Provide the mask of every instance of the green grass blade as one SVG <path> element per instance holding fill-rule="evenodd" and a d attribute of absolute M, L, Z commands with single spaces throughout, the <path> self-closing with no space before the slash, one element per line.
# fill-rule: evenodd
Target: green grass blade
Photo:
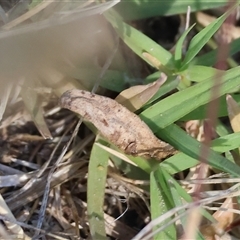
<path fill-rule="evenodd" d="M 203 66 L 195 65 L 188 67 L 186 70 L 180 73 L 181 75 L 181 80 L 183 80 L 195 82 L 200 82 L 206 80 L 204 79 L 209 79 L 214 77 L 217 73 L 218 72 L 220 72 L 220 70 L 215 69 L 215 68 Z"/>
<path fill-rule="evenodd" d="M 104 150 L 100 147 L 94 143 L 91 153 L 88 172 L 87 196 L 87 207 L 89 220 L 89 224 L 91 235 L 93 239 L 106 239 L 105 224 L 103 208 L 104 197 L 105 193 L 105 187 L 107 172 L 109 153 Z"/>
<path fill-rule="evenodd" d="M 184 69 L 193 59 L 199 52 L 210 39 L 218 30 L 221 26 L 230 13 L 231 13 L 232 9 L 231 9 L 214 21 L 194 36 L 190 43 L 189 48 L 187 52 L 184 60 L 182 63 L 182 69 Z"/>
<path fill-rule="evenodd" d="M 168 159 L 162 163 L 164 167 L 167 166 L 171 168 L 172 170 L 167 169 L 170 174 L 173 171 L 182 171 L 183 166 L 184 164 L 186 168 L 186 162 L 194 162 L 194 159 L 199 159 L 200 149 L 201 143 L 191 137 L 179 127 L 173 124 L 158 131 L 156 134 L 169 143 L 187 155 L 193 158 L 193 160 L 188 158 L 184 158 L 179 161 L 179 155 L 172 156 L 174 157 Z M 205 160 L 209 165 L 221 171 L 229 173 L 234 176 L 238 177 L 240 173 L 240 167 L 225 158 L 214 151 L 210 149 L 209 154 Z M 178 158 L 178 162 L 170 161 L 174 158 Z"/>
<path fill-rule="evenodd" d="M 173 177 L 169 175 L 169 173 L 163 170 L 163 172 L 165 176 L 166 179 L 170 179 L 168 180 L 169 188 L 170 190 L 176 207 L 181 207 L 183 204 L 182 198 L 183 199 L 187 202 L 192 202 L 192 200 L 191 196 L 187 193 L 185 189 L 182 188 L 179 184 Z M 212 222 L 216 222 L 216 221 L 209 212 L 208 212 L 204 209 L 201 210 L 202 215 L 208 219 Z M 185 215 L 180 219 L 183 226 L 184 228 L 187 222 L 187 215 Z M 197 239 L 202 240 L 204 239 L 201 233 L 198 230 L 197 235 Z M 185 210 L 182 210 L 177 213 L 182 214 L 183 214 Z"/>
<path fill-rule="evenodd" d="M 192 29 L 195 25 L 196 24 L 192 25 L 189 29 L 185 30 L 185 31 L 177 42 L 176 45 L 174 57 L 175 64 L 176 68 L 180 68 L 182 59 L 182 49 L 184 41 L 186 38 L 186 37 L 188 34 Z"/>
<path fill-rule="evenodd" d="M 105 15 L 108 20 L 112 25 L 116 31 L 123 40 L 131 49 L 133 51 L 144 60 L 146 61 L 146 60 L 142 55 L 143 52 L 146 52 L 150 54 L 154 57 L 159 61 L 160 61 L 163 66 L 169 66 L 170 68 L 173 67 L 172 54 L 168 51 L 166 50 L 158 44 L 136 29 L 125 23 L 116 15 L 110 14 L 110 13 Z"/>
<path fill-rule="evenodd" d="M 161 77 L 161 73 L 162 72 L 158 71 L 156 72 L 155 72 L 149 75 L 144 79 L 143 84 L 148 84 L 153 82 L 157 80 Z"/>
<path fill-rule="evenodd" d="M 176 207 L 179 207 L 183 205 L 183 201 L 182 200 L 179 189 L 178 190 L 172 180 L 174 179 L 169 177 L 170 181 L 168 181 L 170 191 L 173 197 L 173 200 Z M 184 226 L 186 222 L 187 218 L 187 216 L 184 216 L 180 218 L 181 222 L 182 225 Z M 190 197 L 186 192 L 186 190 L 184 194 L 189 198 L 190 198 L 189 201 L 190 203 L 191 199 Z M 185 210 L 183 209 L 179 211 L 179 214 L 183 214 Z M 178 187 L 182 190 L 180 191 L 184 191 L 180 186 Z"/>
<path fill-rule="evenodd" d="M 141 113 L 140 116 L 152 129 L 154 132 L 158 129 L 164 128 L 169 125 L 178 120 L 187 114 L 200 106 L 205 104 L 209 102 L 210 96 L 211 88 L 213 84 L 211 79 L 207 79 L 195 85 L 174 94 L 166 98 L 150 107 Z M 239 86 L 239 73 L 240 67 L 236 67 L 226 72 L 226 73 L 223 77 L 221 88 L 219 93 L 219 97 L 229 92 L 233 89 Z"/>
<path fill-rule="evenodd" d="M 202 119 L 206 118 L 207 105 L 209 104 L 204 104 L 204 105 L 199 107 L 191 112 L 180 119 L 182 121 L 186 121 L 194 119 Z M 228 116 L 226 100 L 226 98 L 225 96 L 221 96 L 219 100 L 219 106 L 221 106 L 222 107 L 218 109 L 218 117 Z M 232 95 L 235 101 L 237 101 L 238 104 L 240 104 L 240 96 L 239 94 L 236 94 Z M 238 89 L 237 87 L 236 90 Z"/>
<path fill-rule="evenodd" d="M 236 132 L 238 133 L 234 133 L 223 136 L 216 139 L 212 141 L 212 146 L 211 148 L 215 151 L 221 153 L 225 152 L 238 148 L 240 145 L 240 132 Z"/>
<path fill-rule="evenodd" d="M 151 211 L 151 219 L 155 219 L 168 211 L 174 207 L 172 197 L 163 174 L 160 168 L 158 168 L 158 169 L 150 174 L 150 189 Z M 176 231 L 174 226 L 170 225 L 169 227 L 165 228 L 165 230 L 160 232 L 154 236 L 154 239 L 176 239 Z M 170 220 L 166 219 L 166 221 L 155 227 L 160 227 L 167 223 Z"/>
<path fill-rule="evenodd" d="M 155 219 L 173 208 L 177 206 L 181 206 L 183 204 L 182 199 L 183 199 L 187 202 L 192 202 L 192 198 L 164 168 L 163 169 L 160 163 L 159 168 L 150 174 L 150 183 L 151 209 L 151 213 L 152 219 Z M 171 225 L 163 231 L 157 234 L 154 239 L 176 239 L 176 233 L 174 225 Z M 205 210 L 201 210 L 204 217 L 205 217 L 211 221 L 214 222 L 215 219 Z M 157 226 L 155 230 L 159 227 L 163 226 L 171 219 L 166 219 L 166 221 Z M 200 233 L 197 234 L 197 239 L 203 239 Z M 184 219 L 182 219 L 183 223 L 184 225 Z"/>
<path fill-rule="evenodd" d="M 199 162 L 199 161 L 194 158 L 191 157 L 183 153 L 179 153 L 179 154 L 173 156 L 169 158 L 160 164 L 168 172 L 172 175 L 190 168 L 195 166 L 200 163 Z"/>
<path fill-rule="evenodd" d="M 213 66 L 216 62 L 217 60 L 217 56 L 219 49 L 216 49 L 200 56 L 195 57 L 192 63 L 195 65 L 209 66 Z M 228 55 L 231 56 L 236 53 L 240 50 L 240 38 L 238 38 L 230 43 L 229 47 L 230 47 Z"/>

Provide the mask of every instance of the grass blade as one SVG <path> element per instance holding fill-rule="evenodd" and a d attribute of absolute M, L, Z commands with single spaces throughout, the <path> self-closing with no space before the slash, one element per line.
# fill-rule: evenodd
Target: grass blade
<path fill-rule="evenodd" d="M 213 50 L 200 56 L 195 57 L 193 61 L 194 66 L 195 65 L 212 66 L 216 63 L 218 51 L 220 49 L 216 49 L 214 50 Z M 231 56 L 239 51 L 240 39 L 240 38 L 238 38 L 230 43 L 229 47 L 230 47 L 228 55 Z"/>
<path fill-rule="evenodd" d="M 188 34 L 192 29 L 195 25 L 196 24 L 192 25 L 189 29 L 185 30 L 185 31 L 178 41 L 177 40 L 175 51 L 174 57 L 175 63 L 175 65 L 178 69 L 181 65 L 182 57 L 182 49 L 184 41 L 186 38 L 186 37 Z"/>
<path fill-rule="evenodd" d="M 200 149 L 200 144 L 202 144 L 188 135 L 182 129 L 176 125 L 173 124 L 163 129 L 159 130 L 156 134 L 175 147 L 187 155 L 195 159 L 199 159 Z M 230 161 L 217 153 L 214 151 L 210 149 L 208 157 L 205 160 L 209 165 L 221 171 L 229 173 L 233 175 L 234 176 L 239 176 L 240 168 L 240 167 Z M 168 160 L 163 162 L 162 164 L 164 165 L 166 164 L 176 171 L 179 171 L 179 166 L 182 170 L 184 164 L 186 164 L 186 160 L 178 162 L 170 162 L 169 159 Z M 178 155 L 175 155 L 173 158 Z"/>
<path fill-rule="evenodd" d="M 210 78 L 203 81 L 195 85 L 174 94 L 166 98 L 152 106 L 147 109 L 140 114 L 140 117 L 151 127 L 154 132 L 160 128 L 164 128 L 169 125 L 178 120 L 187 114 L 200 106 L 205 104 L 209 102 L 210 98 L 210 90 L 213 84 Z M 229 92 L 235 88 L 239 86 L 239 73 L 240 67 L 236 67 L 226 72 L 226 73 L 223 77 L 223 82 L 219 93 L 219 97 Z"/>
<path fill-rule="evenodd" d="M 217 73 L 218 71 L 220 74 L 220 70 L 218 70 L 214 68 L 205 66 L 204 66 L 195 65 L 191 66 L 187 69 L 185 71 L 181 72 L 182 81 L 186 81 L 199 82 L 203 81 L 206 79 L 213 78 Z"/>
<path fill-rule="evenodd" d="M 160 168 L 158 168 L 158 169 L 150 174 L 150 188 L 151 210 L 151 215 L 152 219 L 155 219 L 168 211 L 172 208 L 173 208 L 173 201 L 171 196 L 171 192 L 170 192 L 163 174 Z M 163 231 L 154 236 L 154 239 L 176 239 L 176 231 L 175 227 L 172 225 L 168 227 Z M 164 225 L 169 221 L 167 220 L 160 225 L 156 226 L 156 228 L 158 228 Z"/>
<path fill-rule="evenodd" d="M 181 121 L 185 121 L 195 119 L 203 119 L 207 116 L 206 115 L 207 104 L 203 104 L 205 105 L 199 107 L 191 112 L 180 119 Z M 220 99 L 219 106 L 221 106 L 218 111 L 218 117 L 220 117 L 227 116 L 228 114 L 227 109 L 226 98 L 225 96 L 221 96 Z M 235 101 L 239 104 L 240 104 L 240 95 L 238 94 L 234 94 L 236 95 L 231 95 L 233 96 Z M 238 90 L 238 88 L 235 89 Z"/>
<path fill-rule="evenodd" d="M 225 20 L 229 15 L 233 9 L 232 7 L 231 9 L 210 24 L 197 34 L 194 36 L 190 43 L 189 48 L 186 54 L 186 56 L 183 62 L 182 63 L 182 69 L 184 69 L 190 62 L 199 52 L 204 46 L 219 29 Z M 234 8 L 236 7 L 235 5 Z"/>
<path fill-rule="evenodd" d="M 87 197 L 87 201 L 88 207 L 87 207 L 89 219 L 89 224 L 91 235 L 93 239 L 106 239 L 105 224 L 104 217 L 103 206 L 105 191 L 105 187 L 107 172 L 109 153 L 104 150 L 100 147 L 94 143 L 91 153 L 88 174 Z"/>
<path fill-rule="evenodd" d="M 111 14 L 105 14 L 106 17 L 112 25 L 116 31 L 123 40 L 131 49 L 133 51 L 144 60 L 146 61 L 142 54 L 145 52 L 149 53 L 149 54 L 155 58 L 164 66 L 168 66 L 169 68 L 173 68 L 174 64 L 173 65 L 172 54 L 168 51 L 166 50 L 158 44 L 148 37 L 136 29 L 125 23 L 116 15 Z"/>
<path fill-rule="evenodd" d="M 175 203 L 175 207 L 179 207 L 183 206 L 183 202 L 182 199 L 183 199 L 188 202 L 192 202 L 192 198 L 191 197 L 186 191 L 186 190 L 181 187 L 175 179 L 170 176 L 167 172 L 163 170 L 163 172 L 165 176 L 168 180 L 169 188 L 173 197 L 174 203 Z M 180 218 L 182 226 L 185 227 L 187 222 L 187 215 L 184 216 L 184 209 L 183 209 L 178 212 L 179 215 L 181 215 L 182 213 L 183 217 Z M 214 218 L 206 210 L 202 209 L 202 211 L 201 211 L 203 215 L 204 216 L 211 221 L 214 222 Z M 204 239 L 200 232 L 198 230 L 196 234 L 196 239 L 200 240 L 204 240 Z"/>

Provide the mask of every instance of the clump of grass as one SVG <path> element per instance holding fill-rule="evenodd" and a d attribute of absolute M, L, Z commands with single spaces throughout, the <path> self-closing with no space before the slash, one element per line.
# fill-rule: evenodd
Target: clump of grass
<path fill-rule="evenodd" d="M 92 239 L 105 239 L 109 236 L 125 239 L 160 239 L 209 238 L 214 239 L 215 235 L 224 234 L 235 226 L 239 209 L 238 197 L 239 153 L 239 106 L 239 68 L 230 56 L 239 51 L 239 38 L 227 44 L 223 41 L 218 43 L 221 48 L 205 52 L 205 47 L 213 42 L 213 37 L 229 20 L 237 5 L 229 7 L 227 11 L 204 28 L 193 25 L 184 31 L 176 42 L 173 51 L 169 51 L 132 26 L 130 21 L 154 16 L 185 13 L 187 8 L 182 1 L 174 1 L 170 6 L 168 2 L 151 2 L 139 4 L 137 11 L 130 10 L 137 5 L 135 1 L 123 2 L 103 14 L 102 19 L 116 34 L 108 44 L 98 43 L 104 45 L 105 55 L 103 60 L 97 59 L 100 64 L 90 61 L 92 54 L 78 62 L 78 58 L 71 59 L 73 68 L 62 69 L 68 62 L 64 58 L 61 64 L 47 69 L 49 74 L 43 71 L 37 71 L 44 78 L 38 86 L 38 82 L 24 82 L 21 92 L 26 107 L 43 137 L 53 139 L 43 140 L 33 125 L 26 129 L 28 118 L 22 107 L 10 114 L 2 123 L 1 134 L 5 151 L 2 152 L 4 163 L 0 166 L 5 175 L 0 177 L 2 192 L 1 206 L 5 211 L 0 216 L 6 225 L 1 225 L 1 233 L 3 237 L 11 236 L 40 238 L 43 234 L 60 239 L 71 239 L 86 238 L 91 235 Z M 147 160 L 140 157 L 127 156 L 99 136 L 96 129 L 88 125 L 96 133 L 94 134 L 81 124 L 73 114 L 56 108 L 57 101 L 49 101 L 45 108 L 45 120 L 41 108 L 44 101 L 39 98 L 38 92 L 40 86 L 52 88 L 55 96 L 59 96 L 68 89 L 77 88 L 98 91 L 103 94 L 106 89 L 121 93 L 128 85 L 135 85 L 137 81 L 130 73 L 131 68 L 124 63 L 124 56 L 118 47 L 118 38 L 143 60 L 145 66 L 150 65 L 151 74 L 140 82 L 156 81 L 162 76 L 164 84 L 153 92 L 152 84 L 142 90 L 135 88 L 127 89 L 131 94 L 124 93 L 125 104 L 132 107 L 131 102 L 138 108 L 132 108 L 157 136 L 175 147 L 179 153 L 160 162 L 153 159 Z M 46 8 L 47 16 L 59 7 L 63 15 L 70 16 L 74 11 L 68 12 L 64 4 L 55 4 L 53 8 Z M 92 6 L 79 12 L 87 13 L 88 21 L 96 16 L 90 12 L 110 5 L 106 3 L 97 7 Z M 204 1 L 192 6 L 193 11 L 200 11 L 214 6 Z M 219 216 L 221 211 L 219 204 L 224 208 L 225 218 L 230 217 L 229 222 Z M 198 31 L 193 38 L 189 40 L 189 34 L 193 29 Z M 136 213 L 139 221 L 126 221 Z M 23 119 L 17 123 L 17 130 L 13 128 L 12 120 Z M 222 61 L 227 64 L 227 70 L 216 64 Z M 212 183 L 218 184 L 216 192 L 212 195 Z M 40 6 L 33 2 L 28 13 Z M 32 16 L 32 21 L 39 21 L 40 15 Z M 141 101 L 147 92 L 149 97 Z M 141 231 L 142 225 L 148 225 Z M 5 28 L 11 27 L 10 22 Z M 16 100 L 15 107 L 20 103 Z M 225 52 L 224 59 L 220 57 Z M 225 121 L 229 115 L 230 121 Z"/>

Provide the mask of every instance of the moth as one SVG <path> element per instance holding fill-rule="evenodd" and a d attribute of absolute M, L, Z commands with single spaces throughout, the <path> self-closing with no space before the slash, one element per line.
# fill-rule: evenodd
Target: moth
<path fill-rule="evenodd" d="M 98 129 L 99 133 L 125 153 L 135 156 L 141 156 L 145 158 L 153 158 L 161 160 L 177 152 L 173 147 L 157 138 L 146 124 L 135 114 L 131 112 L 126 108 L 112 99 L 85 91 L 74 89 L 66 92 L 61 96 L 60 101 L 61 107 L 68 109 L 82 116 L 87 121 L 93 124 Z"/>

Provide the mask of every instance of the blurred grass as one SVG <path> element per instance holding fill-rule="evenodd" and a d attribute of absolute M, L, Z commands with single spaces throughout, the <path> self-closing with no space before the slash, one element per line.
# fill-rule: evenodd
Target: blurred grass
<path fill-rule="evenodd" d="M 136 20 L 152 17 L 159 16 L 165 16 L 186 13 L 188 6 L 190 6 L 192 11 L 197 11 L 215 8 L 225 6 L 228 1 L 226 0 L 219 1 L 191 0 L 187 1 L 177 0 L 167 0 L 169 1 L 161 0 L 157 1 L 151 0 L 124 0 L 114 8 L 121 14 L 121 16 L 125 21 Z"/>

